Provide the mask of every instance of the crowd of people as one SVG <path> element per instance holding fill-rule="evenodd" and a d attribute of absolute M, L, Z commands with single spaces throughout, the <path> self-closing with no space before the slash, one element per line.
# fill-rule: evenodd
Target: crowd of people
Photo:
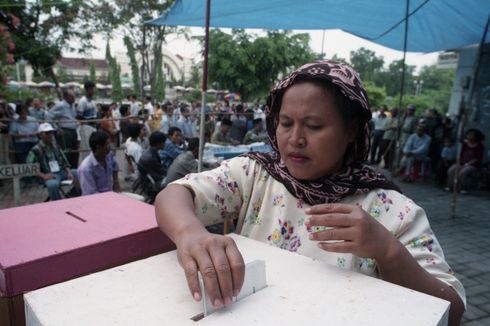
<path fill-rule="evenodd" d="M 465 193 L 472 187 L 469 177 L 482 168 L 485 156 L 485 151 L 483 143 L 484 135 L 479 129 L 471 128 L 466 130 L 461 140 L 457 142 L 457 131 L 453 122 L 449 117 L 444 117 L 435 109 L 426 110 L 422 115 L 416 116 L 416 105 L 408 105 L 401 117 L 398 108 L 388 110 L 385 105 L 372 110 L 373 118 L 371 124 L 372 133 L 369 160 L 370 165 L 377 165 L 382 163 L 385 169 L 392 170 L 394 176 L 399 176 L 403 182 L 414 182 L 420 177 L 424 178 L 433 177 L 435 183 L 447 191 L 452 191 L 454 186 L 458 192 Z M 461 147 L 460 158 L 460 165 L 457 164 L 458 147 Z M 454 177 L 456 172 L 458 168 L 456 183 Z M 395 135 L 399 131 L 399 136 Z"/>
<path fill-rule="evenodd" d="M 144 188 L 148 187 L 147 182 L 151 182 L 150 186 L 158 190 L 185 172 L 196 172 L 199 144 L 199 122 L 201 106 L 199 102 L 187 102 L 178 100 L 155 103 L 150 96 L 145 96 L 139 101 L 137 95 L 131 95 L 121 103 L 105 103 L 95 99 L 95 84 L 89 81 L 84 83 L 83 96 L 78 98 L 74 89 L 63 89 L 61 101 L 44 103 L 42 99 L 36 98 L 10 103 L 0 99 L 0 165 L 31 163 L 40 163 L 41 171 L 37 179 L 42 181 L 48 189 L 51 200 L 61 199 L 59 192 L 60 184 L 66 180 L 74 180 L 83 195 L 110 190 L 120 191 L 119 176 Z M 257 104 L 247 110 L 247 104 L 219 101 L 206 107 L 204 141 L 224 145 L 249 144 L 268 140 L 264 130 L 265 122 L 263 110 Z M 34 178 L 24 178 L 24 183 L 36 182 Z M 115 155 L 118 149 L 123 151 L 124 155 Z"/>

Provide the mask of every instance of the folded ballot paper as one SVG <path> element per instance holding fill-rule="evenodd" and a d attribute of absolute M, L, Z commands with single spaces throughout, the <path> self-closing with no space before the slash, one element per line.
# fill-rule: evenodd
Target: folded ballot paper
<path fill-rule="evenodd" d="M 246 264 L 245 271 L 244 282 L 240 292 L 237 296 L 233 298 L 233 302 L 236 302 L 263 289 L 267 286 L 266 277 L 265 260 L 256 260 Z M 203 314 L 196 318 L 199 319 L 213 313 L 216 309 L 212 305 L 211 301 L 206 293 L 203 280 L 201 275 L 199 275 L 199 280 L 201 289 L 201 293 L 203 293 Z"/>

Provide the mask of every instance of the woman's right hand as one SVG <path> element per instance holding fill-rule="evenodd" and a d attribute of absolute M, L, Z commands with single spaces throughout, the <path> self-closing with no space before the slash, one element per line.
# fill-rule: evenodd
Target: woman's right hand
<path fill-rule="evenodd" d="M 190 291 L 196 301 L 201 301 L 202 295 L 198 278 L 198 271 L 200 271 L 204 282 L 204 287 L 211 302 L 216 309 L 231 304 L 233 296 L 237 296 L 243 284 L 245 267 L 243 259 L 233 239 L 229 237 L 210 233 L 205 230 L 187 230 L 179 239 L 177 243 L 177 253 L 180 264 L 184 268 L 185 274 Z"/>

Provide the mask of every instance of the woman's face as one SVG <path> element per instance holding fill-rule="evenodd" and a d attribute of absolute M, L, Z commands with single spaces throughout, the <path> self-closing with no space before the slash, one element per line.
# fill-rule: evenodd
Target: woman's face
<path fill-rule="evenodd" d="M 331 92 L 316 84 L 307 82 L 303 82 L 294 85 L 287 89 L 283 97 L 281 108 L 279 114 L 279 122 L 276 132 L 278 148 L 282 159 L 293 177 L 302 180 L 313 180 L 334 172 L 341 167 L 348 144 L 355 139 L 355 129 L 346 127 L 335 103 L 334 96 Z"/>

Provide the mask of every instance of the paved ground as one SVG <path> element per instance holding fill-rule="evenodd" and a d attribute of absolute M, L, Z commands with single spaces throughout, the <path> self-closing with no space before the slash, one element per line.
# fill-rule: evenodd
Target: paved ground
<path fill-rule="evenodd" d="M 426 210 L 434 230 L 444 249 L 448 261 L 465 287 L 467 295 L 468 306 L 461 325 L 472 326 L 490 326 L 490 191 L 486 190 L 476 191 L 458 197 L 455 217 L 451 218 L 451 210 L 452 194 L 444 192 L 427 182 L 413 184 L 401 183 L 400 186 L 405 194 Z M 29 204 L 41 202 L 47 198 L 47 190 L 41 186 L 22 187 L 22 204 Z M 4 181 L 0 189 L 0 208 L 12 207 L 13 203 L 11 183 Z M 121 180 L 123 189 L 129 190 L 130 184 L 126 183 Z"/>

